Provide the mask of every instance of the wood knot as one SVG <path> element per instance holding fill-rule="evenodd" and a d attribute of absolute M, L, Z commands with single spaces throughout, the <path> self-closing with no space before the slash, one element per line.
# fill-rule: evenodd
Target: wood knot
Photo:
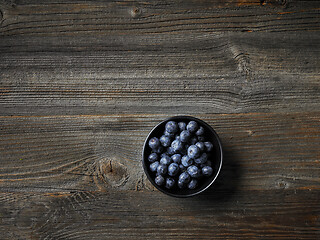
<path fill-rule="evenodd" d="M 233 58 L 234 59 L 236 64 L 237 64 L 237 68 L 240 73 L 246 77 L 246 81 L 251 79 L 252 74 L 250 64 L 250 59 L 249 54 L 243 51 L 235 44 L 231 42 L 228 45 Z"/>
<path fill-rule="evenodd" d="M 254 135 L 255 132 L 251 130 L 247 130 L 248 136 L 250 136 Z"/>
<path fill-rule="evenodd" d="M 288 189 L 290 184 L 286 181 L 282 179 L 278 179 L 276 182 L 276 189 L 280 189 L 285 190 L 283 189 Z"/>
<path fill-rule="evenodd" d="M 137 18 L 141 16 L 142 12 L 142 10 L 141 9 L 137 7 L 134 7 L 130 9 L 130 14 L 132 17 L 133 18 Z"/>
<path fill-rule="evenodd" d="M 128 174 L 127 168 L 122 164 L 117 161 L 107 160 L 101 160 L 99 164 L 99 174 L 103 181 L 109 185 L 113 187 L 119 187 L 125 185 L 125 184 L 128 180 L 129 175 Z"/>

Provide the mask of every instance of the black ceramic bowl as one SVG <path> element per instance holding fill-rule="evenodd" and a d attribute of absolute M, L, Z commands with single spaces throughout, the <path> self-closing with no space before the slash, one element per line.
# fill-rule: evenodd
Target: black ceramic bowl
<path fill-rule="evenodd" d="M 214 182 L 218 176 L 219 173 L 222 166 L 223 154 L 221 142 L 217 134 L 213 129 L 213 128 L 203 121 L 194 117 L 188 116 L 176 116 L 167 119 L 161 122 L 152 129 L 148 135 L 144 143 L 142 155 L 142 162 L 144 170 L 149 180 L 157 189 L 166 194 L 175 197 L 190 197 L 198 194 L 204 191 L 210 187 Z M 153 137 L 160 137 L 163 133 L 165 128 L 165 124 L 171 120 L 178 122 L 182 121 L 187 123 L 192 120 L 197 122 L 201 126 L 206 130 L 204 136 L 206 140 L 212 142 L 214 147 L 213 152 L 208 160 L 212 161 L 213 174 L 209 177 L 201 179 L 197 188 L 193 189 L 180 189 L 176 187 L 172 189 L 168 189 L 163 186 L 159 186 L 154 182 L 155 173 L 151 172 L 149 168 L 150 162 L 149 164 L 148 157 L 151 152 L 151 150 L 148 144 L 149 140 Z"/>

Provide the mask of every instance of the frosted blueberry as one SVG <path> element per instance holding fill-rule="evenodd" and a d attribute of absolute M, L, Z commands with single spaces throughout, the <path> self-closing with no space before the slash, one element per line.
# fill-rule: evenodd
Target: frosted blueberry
<path fill-rule="evenodd" d="M 213 170 L 210 166 L 206 166 L 202 168 L 202 174 L 205 176 L 211 176 L 213 172 Z"/>
<path fill-rule="evenodd" d="M 152 149 L 156 149 L 160 146 L 160 142 L 158 138 L 156 137 L 154 137 L 150 139 L 149 142 L 149 147 Z"/>
<path fill-rule="evenodd" d="M 150 169 L 150 171 L 155 172 L 156 172 L 159 165 L 159 162 L 157 161 L 152 163 L 151 163 L 149 167 Z"/>
<path fill-rule="evenodd" d="M 203 135 L 205 131 L 203 127 L 201 125 L 198 130 L 197 130 L 195 134 L 198 136 Z"/>
<path fill-rule="evenodd" d="M 165 187 L 169 189 L 173 188 L 175 183 L 175 180 L 172 178 L 167 178 L 166 181 Z"/>
<path fill-rule="evenodd" d="M 203 142 L 197 142 L 195 145 L 199 148 L 202 153 L 205 149 L 205 146 Z"/>
<path fill-rule="evenodd" d="M 180 138 L 181 142 L 188 142 L 191 136 L 191 133 L 187 130 L 183 130 L 180 134 Z"/>
<path fill-rule="evenodd" d="M 167 166 L 163 164 L 159 164 L 157 168 L 157 173 L 161 175 L 163 175 L 167 173 Z"/>
<path fill-rule="evenodd" d="M 180 130 L 181 131 L 186 130 L 186 126 L 187 126 L 185 122 L 180 122 L 179 121 L 178 126 Z"/>
<path fill-rule="evenodd" d="M 192 177 L 199 177 L 200 175 L 200 171 L 198 167 L 194 165 L 192 165 L 188 167 L 187 170 L 188 174 Z"/>
<path fill-rule="evenodd" d="M 198 130 L 198 126 L 197 122 L 193 121 L 191 121 L 187 124 L 187 128 L 186 126 L 187 130 L 188 130 L 192 133 L 196 132 Z"/>
<path fill-rule="evenodd" d="M 199 157 L 200 153 L 200 149 L 195 145 L 192 145 L 188 148 L 187 153 L 188 151 L 188 156 L 191 158 L 195 158 Z"/>
<path fill-rule="evenodd" d="M 165 126 L 166 131 L 170 133 L 176 133 L 178 130 L 178 124 L 174 121 L 168 121 Z"/>
<path fill-rule="evenodd" d="M 184 165 L 180 164 L 179 165 L 180 171 L 182 172 L 186 171 L 186 167 Z"/>
<path fill-rule="evenodd" d="M 194 159 L 195 163 L 199 164 L 203 164 L 207 161 L 208 157 L 209 156 L 205 153 L 203 153 L 200 157 L 195 159 L 195 161 Z"/>
<path fill-rule="evenodd" d="M 181 161 L 181 154 L 175 154 L 171 156 L 172 161 L 179 164 Z"/>
<path fill-rule="evenodd" d="M 190 189 L 195 189 L 198 185 L 198 181 L 195 179 L 193 179 L 189 182 L 188 187 Z"/>
<path fill-rule="evenodd" d="M 188 155 L 184 155 L 181 160 L 181 164 L 185 167 L 187 167 L 191 165 L 192 165 L 193 161 Z"/>
<path fill-rule="evenodd" d="M 164 184 L 164 180 L 165 181 L 163 176 L 159 175 L 155 178 L 155 183 L 160 186 Z"/>
<path fill-rule="evenodd" d="M 151 153 L 148 157 L 148 161 L 152 163 L 153 162 L 157 161 L 158 159 L 158 154 L 156 153 Z"/>
<path fill-rule="evenodd" d="M 186 172 L 184 172 L 180 174 L 179 177 L 179 181 L 186 184 L 187 183 L 189 182 L 191 178 L 189 174 Z"/>
<path fill-rule="evenodd" d="M 168 168 L 168 175 L 173 176 L 177 175 L 177 174 L 179 171 L 179 165 L 176 163 L 171 163 Z"/>
<path fill-rule="evenodd" d="M 172 147 L 168 147 L 167 150 L 167 154 L 171 156 L 172 155 L 175 153 Z"/>
<path fill-rule="evenodd" d="M 163 135 L 162 135 L 159 140 L 160 140 L 160 144 L 161 143 L 163 147 L 167 147 L 171 145 L 171 140 L 169 136 Z"/>
<path fill-rule="evenodd" d="M 213 149 L 213 144 L 210 142 L 204 142 L 205 147 L 207 152 L 211 152 Z"/>
<path fill-rule="evenodd" d="M 171 157 L 167 156 L 169 155 L 164 154 L 163 155 L 160 160 L 160 163 L 164 165 L 169 165 L 172 161 Z"/>
<path fill-rule="evenodd" d="M 174 133 L 170 133 L 165 130 L 164 133 L 165 136 L 167 136 L 171 139 L 172 139 L 176 136 L 175 135 Z"/>
<path fill-rule="evenodd" d="M 171 145 L 172 148 L 175 153 L 176 151 L 176 153 L 183 149 L 183 145 L 181 141 L 177 140 L 174 140 Z"/>

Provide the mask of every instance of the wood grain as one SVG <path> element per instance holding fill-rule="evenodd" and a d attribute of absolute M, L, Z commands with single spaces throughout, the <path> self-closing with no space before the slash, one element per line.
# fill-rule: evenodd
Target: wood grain
<path fill-rule="evenodd" d="M 319 31 L 319 1 L 288 1 L 289 4 L 276 1 L 250 1 L 222 1 L 218 0 L 210 1 L 155 1 L 110 1 L 106 2 L 96 1 L 80 3 L 64 2 L 59 4 L 48 1 L 40 4 L 36 1 L 28 1 L 24 4 L 18 5 L 7 4 L 2 7 L 3 17 L 1 27 L 0 36 L 33 35 L 80 34 L 91 33 L 100 34 L 110 33 L 114 35 L 162 33 L 191 32 L 243 32 L 261 31 L 266 32 L 305 31 Z"/>
<path fill-rule="evenodd" d="M 0 0 L 0 239 L 220 239 L 320 239 L 320 181 L 319 176 L 320 108 L 320 2 L 291 0 L 198 0 L 98 1 Z M 212 125 L 222 139 L 225 157 L 222 171 L 216 183 L 203 194 L 189 199 L 175 199 L 158 192 L 147 180 L 141 165 L 141 151 L 144 140 L 151 128 L 166 117 L 180 114 L 197 116 Z"/>
<path fill-rule="evenodd" d="M 14 191 L 56 192 L 77 190 L 82 191 L 94 191 L 111 187 L 119 189 L 140 190 L 150 188 L 141 166 L 141 153 L 144 140 L 153 126 L 167 117 L 167 115 L 144 115 L 70 116 L 0 117 L 1 137 L 0 145 L 2 162 L 0 170 L 0 189 Z M 224 173 L 229 183 L 224 188 L 235 182 L 244 190 L 299 189 L 320 190 L 319 177 L 317 173 L 319 168 L 319 155 L 320 121 L 319 112 L 313 113 L 269 114 L 258 113 L 240 114 L 204 114 L 198 116 L 213 126 L 221 137 L 224 145 L 226 158 Z M 107 170 L 110 163 L 114 165 L 113 172 Z"/>
<path fill-rule="evenodd" d="M 168 239 L 262 239 L 317 239 L 319 235 L 319 195 L 317 191 L 299 190 L 295 192 L 288 190 L 282 190 L 276 193 L 272 191 L 239 191 L 232 193 L 225 191 L 210 191 L 201 196 L 188 199 L 177 199 L 153 192 L 130 192 L 116 191 L 112 190 L 104 193 L 88 192 L 79 192 L 66 195 L 18 194 L 19 201 L 4 204 L 0 211 L 5 217 L 1 225 L 5 237 L 12 239 L 30 238 L 35 239 Z M 2 197 L 10 199 L 11 195 L 6 193 Z"/>
<path fill-rule="evenodd" d="M 27 48 L 19 44 L 26 38 L 5 38 L 0 43 L 1 53 L 0 70 L 0 103 L 2 107 L 1 115 L 63 115 L 100 114 L 124 112 L 129 114 L 142 113 L 161 113 L 165 112 L 197 114 L 205 112 L 228 113 L 253 112 L 294 112 L 306 110 L 314 111 L 319 108 L 320 96 L 319 65 L 319 48 L 320 38 L 318 33 L 302 34 L 254 34 L 247 33 L 232 35 L 210 35 L 187 37 L 180 35 L 170 38 L 151 36 L 147 39 L 140 37 L 115 37 L 75 39 L 67 37 L 46 39 L 35 37 L 27 39 Z M 60 42 L 53 45 L 51 41 Z"/>

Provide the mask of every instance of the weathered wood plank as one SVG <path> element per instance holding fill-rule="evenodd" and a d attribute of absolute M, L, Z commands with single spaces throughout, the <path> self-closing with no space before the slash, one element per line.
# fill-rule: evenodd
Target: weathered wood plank
<path fill-rule="evenodd" d="M 166 196 L 159 192 L 109 191 L 104 193 L 98 192 L 77 192 L 66 194 L 46 195 L 33 193 L 19 194 L 1 193 L 2 206 L 0 210 L 2 216 L 2 236 L 13 239 L 140 239 L 236 239 L 319 239 L 319 191 L 298 190 L 262 191 L 221 191 L 211 189 L 204 195 L 188 199 L 177 199 Z M 5 202 L 15 197 L 15 201 Z"/>
<path fill-rule="evenodd" d="M 318 31 L 320 27 L 319 22 L 319 1 L 283 1 L 284 4 L 276 0 L 266 1 L 255 0 L 251 1 L 234 0 L 230 1 L 156 1 L 112 1 L 104 2 L 98 1 L 82 2 L 63 1 L 62 3 L 50 2 L 27 1 L 16 4 L 1 4 L 2 18 L 0 36 L 32 35 L 81 34 L 91 33 L 98 34 L 137 34 L 191 32 L 219 32 L 266 31 L 271 32 L 300 31 Z"/>
<path fill-rule="evenodd" d="M 165 36 L 133 37 L 110 37 L 84 38 L 76 39 L 72 37 L 28 38 L 4 38 L 0 43 L 0 97 L 1 115 L 45 115 L 100 114 L 124 112 L 129 113 L 159 113 L 168 112 L 197 114 L 201 112 L 217 113 L 262 112 L 293 112 L 309 110 L 313 111 L 319 108 L 320 96 L 319 60 L 320 42 L 319 34 L 313 33 L 307 34 L 256 34 L 246 33 L 231 35 L 196 35 L 192 36 L 176 35 L 168 40 Z M 21 44 L 25 39 L 27 47 Z"/>
<path fill-rule="evenodd" d="M 146 179 L 141 166 L 141 151 L 143 142 L 149 131 L 156 123 L 167 117 L 166 115 L 110 115 L 106 116 L 65 116 L 21 117 L 0 117 L 1 130 L 0 149 L 1 156 L 0 179 L 0 191 L 34 191 L 38 192 L 81 191 L 93 191 L 111 188 L 137 190 L 146 189 L 153 190 Z M 222 187 L 227 189 L 236 182 L 242 189 L 251 190 L 310 189 L 320 190 L 318 170 L 319 166 L 320 113 L 265 114 L 260 113 L 240 114 L 203 114 L 197 116 L 205 120 L 215 128 L 220 135 L 225 148 L 226 157 L 221 177 L 225 182 Z M 109 171 L 110 160 L 114 171 Z"/>

